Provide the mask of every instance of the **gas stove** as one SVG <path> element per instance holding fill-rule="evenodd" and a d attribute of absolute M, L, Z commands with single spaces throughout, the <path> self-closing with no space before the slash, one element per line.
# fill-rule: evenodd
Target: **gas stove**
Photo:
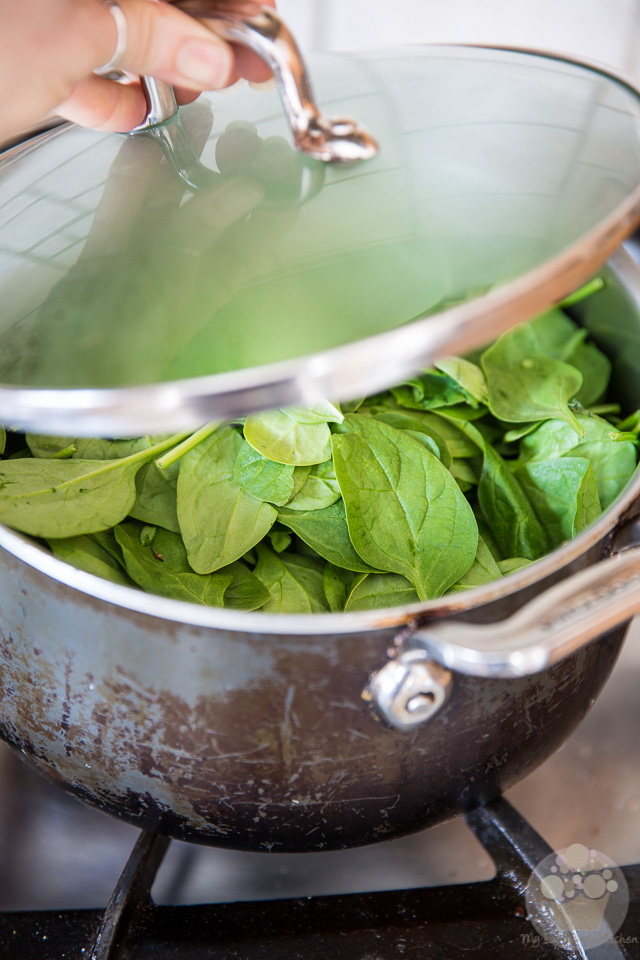
<path fill-rule="evenodd" d="M 634 960 L 640 956 L 640 758 L 636 736 L 640 725 L 640 622 L 635 622 L 609 684 L 588 717 L 563 748 L 532 775 L 485 809 L 418 835 L 357 850 L 316 854 L 238 853 L 172 842 L 143 833 L 86 807 L 36 776 L 5 748 L 0 749 L 0 940 L 3 960 L 182 958 L 226 960 L 314 960 L 388 960 L 391 956 L 451 959 L 467 952 L 488 959 L 587 957 L 591 960 Z M 595 847 L 621 867 L 628 886 L 629 910 L 614 939 L 593 949 L 566 952 L 546 941 L 528 920 L 525 891 L 534 867 L 552 852 L 580 843 Z"/>

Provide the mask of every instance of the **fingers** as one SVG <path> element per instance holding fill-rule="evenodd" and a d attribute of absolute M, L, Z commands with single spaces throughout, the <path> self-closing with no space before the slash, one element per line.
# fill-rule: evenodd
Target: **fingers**
<path fill-rule="evenodd" d="M 228 45 L 203 25 L 168 4 L 149 0 L 120 0 L 119 4 L 126 21 L 126 49 L 119 68 L 134 74 L 146 74 L 174 84 L 187 94 L 224 86 L 233 73 L 233 53 Z M 76 84 L 58 110 L 61 115 L 78 123 L 98 129 L 129 130 L 141 122 L 145 114 L 145 98 L 139 86 L 118 84 L 90 75 Z M 108 38 L 93 69 L 107 61 L 116 47 L 118 38 L 115 20 L 102 4 L 98 4 L 99 9 L 96 13 L 96 25 Z"/>
<path fill-rule="evenodd" d="M 173 8 L 170 4 L 145 0 L 120 0 L 119 4 L 127 20 L 128 40 L 126 52 L 121 64 L 122 69 L 133 73 L 150 75 L 186 89 L 196 90 L 221 88 L 226 84 L 233 70 L 233 54 L 229 46 L 206 27 L 186 14 Z"/>
<path fill-rule="evenodd" d="M 241 77 L 253 82 L 264 82 L 271 78 L 272 74 L 267 66 L 257 55 L 247 48 L 236 45 L 232 45 L 234 56 L 234 67 L 232 81 Z"/>
<path fill-rule="evenodd" d="M 144 113 L 144 96 L 135 85 L 125 86 L 94 78 L 91 72 L 109 61 L 116 49 L 118 38 L 117 24 L 106 3 L 96 0 L 0 0 L 0 139 L 11 136 L 55 110 L 68 118 L 87 125 L 106 129 L 125 130 L 137 125 Z M 119 0 L 126 22 L 126 51 L 120 67 L 133 75 L 147 74 L 171 83 L 180 89 L 183 101 L 205 89 L 216 89 L 229 84 L 240 74 L 259 81 L 269 74 L 257 58 L 243 49 L 231 47 L 211 30 L 184 12 L 161 0 Z"/>
<path fill-rule="evenodd" d="M 147 108 L 145 97 L 138 83 L 119 83 L 90 74 L 87 78 L 74 86 L 70 95 L 57 109 L 58 114 L 76 123 L 99 130 L 106 129 L 121 132 L 129 131 L 142 122 L 145 116 Z"/>

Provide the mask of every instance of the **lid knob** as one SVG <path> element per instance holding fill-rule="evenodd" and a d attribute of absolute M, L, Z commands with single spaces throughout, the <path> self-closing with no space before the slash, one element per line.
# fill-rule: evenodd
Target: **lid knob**
<path fill-rule="evenodd" d="M 273 10 L 255 3 L 229 3 L 224 0 L 176 0 L 174 5 L 186 13 L 202 21 L 225 40 L 247 47 L 263 60 L 273 73 L 291 129 L 296 150 L 313 158 L 329 163 L 350 163 L 372 158 L 378 153 L 378 145 L 366 129 L 350 118 L 332 118 L 325 115 L 316 104 L 307 68 L 294 38 L 288 28 Z M 176 112 L 163 85 L 156 84 L 150 100 L 150 113 L 142 125 L 143 130 L 167 119 Z"/>

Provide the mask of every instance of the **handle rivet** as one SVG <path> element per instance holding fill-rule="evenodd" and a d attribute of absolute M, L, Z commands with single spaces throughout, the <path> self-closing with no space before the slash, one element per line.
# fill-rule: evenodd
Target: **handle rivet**
<path fill-rule="evenodd" d="M 428 661 L 421 650 L 404 649 L 398 658 L 390 661 L 372 677 L 366 691 L 368 699 L 372 700 L 385 720 L 395 729 L 407 732 L 412 730 L 429 720 L 444 706 L 452 687 L 452 673 L 433 661 Z"/>

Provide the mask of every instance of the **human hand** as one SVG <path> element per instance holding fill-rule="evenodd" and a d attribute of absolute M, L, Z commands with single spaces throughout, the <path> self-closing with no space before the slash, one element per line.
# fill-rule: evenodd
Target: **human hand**
<path fill-rule="evenodd" d="M 0 141 L 9 138 L 53 111 L 84 126 L 121 131 L 130 130 L 144 119 L 146 102 L 139 82 L 119 83 L 92 73 L 112 58 L 119 39 L 116 21 L 105 2 L 95 0 L 0 0 Z M 120 0 L 119 6 L 126 21 L 126 47 L 118 68 L 133 76 L 148 75 L 175 85 L 178 103 L 190 102 L 203 90 L 225 87 L 240 76 L 259 81 L 267 79 L 270 73 L 259 59 L 242 48 L 233 48 L 201 23 L 162 0 Z M 263 0 L 265 5 L 274 6 L 276 0 Z"/>

